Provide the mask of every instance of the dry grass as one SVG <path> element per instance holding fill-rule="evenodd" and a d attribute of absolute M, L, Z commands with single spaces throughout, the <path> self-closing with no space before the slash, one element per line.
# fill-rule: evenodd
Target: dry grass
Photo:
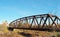
<path fill-rule="evenodd" d="M 0 32 L 0 37 L 20 37 L 21 36 L 22 37 L 22 35 L 20 35 L 15 32 Z"/>
<path fill-rule="evenodd" d="M 6 25 L 5 24 L 1 24 L 3 25 L 0 25 L 0 37 L 55 37 L 53 36 L 57 37 L 60 37 L 60 32 L 51 32 L 45 31 L 41 31 L 29 30 L 21 30 L 23 29 L 17 30 L 19 29 L 14 29 L 14 31 L 10 31 L 8 30 Z M 25 27 L 27 25 L 28 28 L 29 24 L 28 26 L 26 23 Z M 34 27 L 36 27 L 35 25 Z"/>
<path fill-rule="evenodd" d="M 52 32 L 44 31 L 38 31 L 30 30 L 26 30 L 22 33 L 29 34 L 31 34 L 31 37 L 49 37 L 56 36 L 56 32 Z"/>

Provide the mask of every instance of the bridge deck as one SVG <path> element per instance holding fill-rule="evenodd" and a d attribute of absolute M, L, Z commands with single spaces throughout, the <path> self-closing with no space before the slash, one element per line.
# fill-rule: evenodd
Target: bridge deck
<path fill-rule="evenodd" d="M 42 31 L 55 31 L 60 32 L 60 28 L 52 29 L 54 28 L 22 28 L 12 27 L 14 28 L 7 27 L 10 29 L 20 29 L 27 30 L 31 30 Z"/>

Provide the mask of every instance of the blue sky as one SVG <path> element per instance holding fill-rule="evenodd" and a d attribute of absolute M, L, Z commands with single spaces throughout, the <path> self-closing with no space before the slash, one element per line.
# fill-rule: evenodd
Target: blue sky
<path fill-rule="evenodd" d="M 0 23 L 5 20 L 8 20 L 6 21 L 10 22 L 18 18 L 24 17 L 32 15 L 45 14 L 47 13 L 54 14 L 60 17 L 60 0 L 0 0 Z"/>

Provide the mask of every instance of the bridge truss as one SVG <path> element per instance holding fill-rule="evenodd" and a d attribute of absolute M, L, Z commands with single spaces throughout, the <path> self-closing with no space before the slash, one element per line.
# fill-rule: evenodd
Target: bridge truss
<path fill-rule="evenodd" d="M 59 29 L 59 21 L 60 21 L 59 17 L 55 16 L 57 15 L 47 14 L 40 14 L 42 15 L 37 15 L 29 16 L 17 19 L 13 21 L 9 24 L 9 28 L 13 28 L 14 30 L 14 28 L 19 29 L 25 29 L 38 30 L 47 30 L 45 29 L 50 30 L 54 30 Z"/>

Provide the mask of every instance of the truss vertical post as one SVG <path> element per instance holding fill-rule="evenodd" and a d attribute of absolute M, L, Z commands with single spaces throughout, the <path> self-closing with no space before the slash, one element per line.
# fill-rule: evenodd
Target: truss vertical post
<path fill-rule="evenodd" d="M 40 25 L 38 23 L 37 17 L 36 19 L 35 17 L 37 24 L 39 29 Z"/>
<path fill-rule="evenodd" d="M 57 26 L 58 24 L 58 18 L 57 20 Z"/>
<path fill-rule="evenodd" d="M 28 20 L 26 16 L 25 21 L 26 19 L 26 24 L 28 24 Z"/>
<path fill-rule="evenodd" d="M 33 19 L 30 27 L 31 29 L 34 19 L 34 18 Z"/>
<path fill-rule="evenodd" d="M 50 18 L 48 18 L 49 25 L 50 27 Z"/>
<path fill-rule="evenodd" d="M 40 25 L 41 25 L 41 22 L 42 22 L 43 17 L 41 17 L 41 19 L 40 19 Z M 42 27 L 40 26 L 40 27 Z"/>
<path fill-rule="evenodd" d="M 46 19 L 44 21 L 42 28 L 43 28 L 46 23 L 48 17 L 46 17 Z"/>

